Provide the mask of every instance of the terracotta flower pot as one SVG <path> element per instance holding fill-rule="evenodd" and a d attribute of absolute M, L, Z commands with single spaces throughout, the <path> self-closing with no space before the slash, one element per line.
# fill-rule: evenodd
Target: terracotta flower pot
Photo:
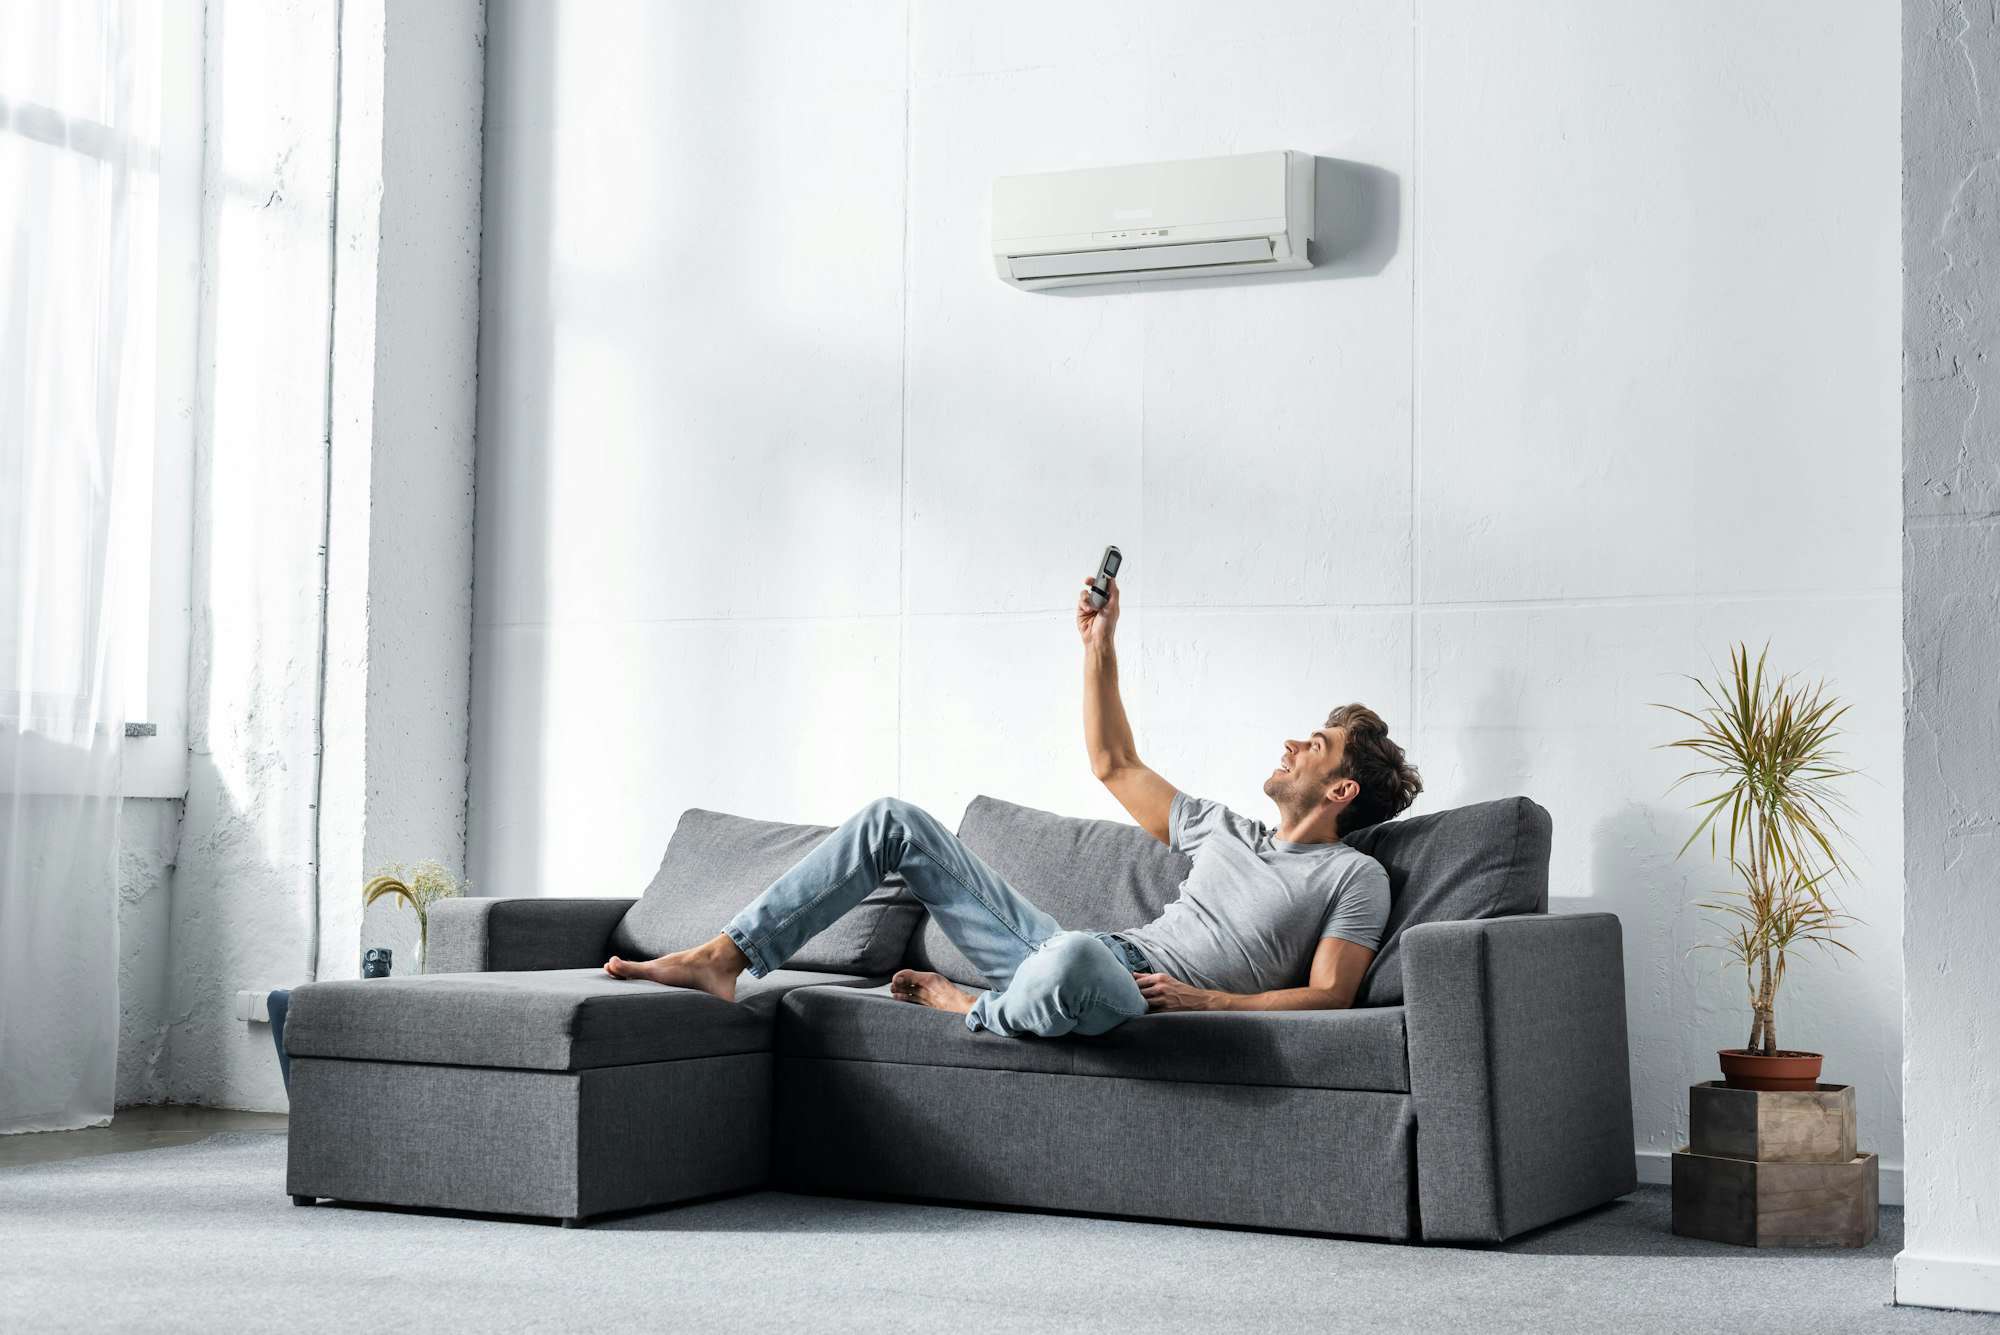
<path fill-rule="evenodd" d="M 1760 1091 L 1812 1091 L 1818 1086 L 1824 1055 L 1818 1053 L 1784 1050 L 1768 1057 L 1743 1050 L 1720 1050 L 1718 1054 L 1725 1085 L 1733 1088 Z"/>

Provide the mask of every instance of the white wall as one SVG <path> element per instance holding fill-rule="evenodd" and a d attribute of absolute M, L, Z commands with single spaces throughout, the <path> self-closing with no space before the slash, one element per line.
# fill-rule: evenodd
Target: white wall
<path fill-rule="evenodd" d="M 1992 666 L 2000 647 L 2000 550 L 1994 542 L 1996 439 L 1981 399 L 1995 388 L 1991 350 L 2000 339 L 1999 244 L 1992 222 L 2000 194 L 2000 117 L 1988 109 L 1984 90 L 2000 79 L 2000 13 L 1925 0 L 1904 10 L 1904 139 L 1905 337 L 1904 448 L 1907 844 L 1903 947 L 1909 975 L 1904 1011 L 1909 1152 L 1906 1246 L 1895 1262 L 1898 1303 L 2000 1311 L 2000 1165 L 1992 1141 L 2000 1120 L 2000 1073 L 1994 1069 L 1996 952 L 2000 952 L 2000 900 L 1993 894 L 1992 842 L 2000 817 L 2000 689 Z"/>
<path fill-rule="evenodd" d="M 170 1101 L 267 1110 L 286 1107 L 268 1028 L 235 1019 L 235 992 L 294 985 L 308 977 L 323 490 L 328 228 L 332 209 L 335 7 L 330 0 L 261 4 L 211 0 L 205 15 L 206 105 L 200 342 L 197 363 L 192 630 L 189 675 L 189 780 L 172 880 L 169 961 L 169 1029 L 157 1094 Z"/>
<path fill-rule="evenodd" d="M 183 803 L 179 799 L 127 798 L 121 808 L 119 874 L 119 951 L 118 991 L 120 1018 L 115 1100 L 118 1107 L 164 1101 L 167 1095 L 166 1057 L 174 991 L 171 948 L 171 890 Z"/>
<path fill-rule="evenodd" d="M 1427 773 L 1426 808 L 1527 791 L 1556 816 L 1555 908 L 1615 910 L 1625 920 L 1639 1149 L 1664 1155 L 1682 1130 L 1686 1088 L 1748 1034 L 1739 984 L 1687 949 L 1705 937 L 1686 903 L 1719 880 L 1703 862 L 1672 862 L 1691 821 L 1671 783 L 1673 722 L 1649 708 L 1743 636 L 1851 698 L 1861 879 L 1850 893 L 1859 963 L 1809 965 L 1789 983 L 1783 1040 L 1829 1052 L 1828 1077 L 1859 1084 L 1866 1143 L 1899 1165 L 1900 813 L 1897 551 L 1897 27 L 1892 7 L 1809 4 L 1214 3 L 547 6 L 494 0 L 489 19 L 469 856 L 489 894 L 637 894 L 686 805 L 831 823 L 871 796 L 896 791 L 953 819 L 976 791 L 1081 814 L 1119 815 L 1082 763 L 1072 594 L 1107 540 L 1128 553 L 1125 685 L 1146 758 L 1175 782 L 1263 813 L 1257 786 L 1279 744 L 1352 698 L 1383 710 Z M 995 174 L 1277 148 L 1313 151 L 1342 188 L 1322 265 L 1305 276 L 1025 294 L 995 280 L 986 249 L 986 192 Z"/>

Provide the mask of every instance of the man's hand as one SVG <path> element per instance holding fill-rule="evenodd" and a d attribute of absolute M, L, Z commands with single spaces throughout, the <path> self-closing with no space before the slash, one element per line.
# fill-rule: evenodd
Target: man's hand
<path fill-rule="evenodd" d="M 1313 961 L 1308 985 L 1250 994 L 1240 994 L 1196 988 L 1170 976 L 1156 973 L 1133 975 L 1151 1012 L 1174 1011 L 1287 1011 L 1349 1008 L 1376 952 L 1342 938 L 1322 938 Z"/>
<path fill-rule="evenodd" d="M 1089 597 L 1094 576 L 1084 579 L 1084 589 L 1078 595 L 1076 618 L 1080 637 L 1085 647 L 1104 648 L 1112 644 L 1120 609 L 1118 583 L 1115 577 L 1108 580 L 1109 592 L 1105 605 L 1101 608 L 1093 607 Z"/>
<path fill-rule="evenodd" d="M 1219 1009 L 1223 994 L 1194 987 L 1169 975 L 1158 973 L 1134 974 L 1134 980 L 1148 1004 L 1149 1012 L 1176 1011 L 1197 1011 Z"/>

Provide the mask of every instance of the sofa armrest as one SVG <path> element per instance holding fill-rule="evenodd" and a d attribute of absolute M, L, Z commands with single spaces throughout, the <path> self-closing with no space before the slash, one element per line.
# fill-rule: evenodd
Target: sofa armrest
<path fill-rule="evenodd" d="M 431 973 L 544 970 L 602 965 L 609 956 L 609 935 L 635 901 L 631 898 L 566 897 L 562 898 L 468 898 L 440 900 L 430 908 L 426 968 Z"/>
<path fill-rule="evenodd" d="M 1620 921 L 1610 913 L 1526 916 L 1418 925 L 1402 938 L 1411 1088 L 1417 1124 L 1417 1174 L 1422 1233 L 1427 1241 L 1498 1241 L 1613 1199 L 1636 1188 Z"/>

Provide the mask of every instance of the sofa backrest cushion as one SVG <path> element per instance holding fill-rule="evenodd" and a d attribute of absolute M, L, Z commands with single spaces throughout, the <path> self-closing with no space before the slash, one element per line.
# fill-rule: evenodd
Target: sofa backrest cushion
<path fill-rule="evenodd" d="M 1063 816 L 980 795 L 968 806 L 957 832 L 961 841 L 1021 893 L 1071 931 L 1110 931 L 1140 926 L 1153 920 L 1177 895 L 1192 863 L 1134 824 Z M 934 970 L 957 982 L 981 988 L 989 984 L 928 916 L 910 943 L 910 967 Z"/>
<path fill-rule="evenodd" d="M 1356 1005 L 1394 1005 L 1404 1001 L 1400 940 L 1403 931 L 1419 923 L 1476 919 L 1546 912 L 1552 823 L 1547 811 L 1526 797 L 1514 797 L 1385 822 L 1348 835 L 1345 842 L 1382 862 L 1391 880 L 1392 902 L 1384 939 L 1357 995 Z"/>
<path fill-rule="evenodd" d="M 692 808 L 682 815 L 654 879 L 612 932 L 610 949 L 622 956 L 642 959 L 695 946 L 714 937 L 732 917 L 829 834 L 831 827 L 756 820 Z M 921 906 L 898 880 L 877 888 L 855 909 L 807 943 L 785 966 L 790 969 L 875 976 L 890 973 L 902 960 L 910 936 L 922 916 Z"/>

